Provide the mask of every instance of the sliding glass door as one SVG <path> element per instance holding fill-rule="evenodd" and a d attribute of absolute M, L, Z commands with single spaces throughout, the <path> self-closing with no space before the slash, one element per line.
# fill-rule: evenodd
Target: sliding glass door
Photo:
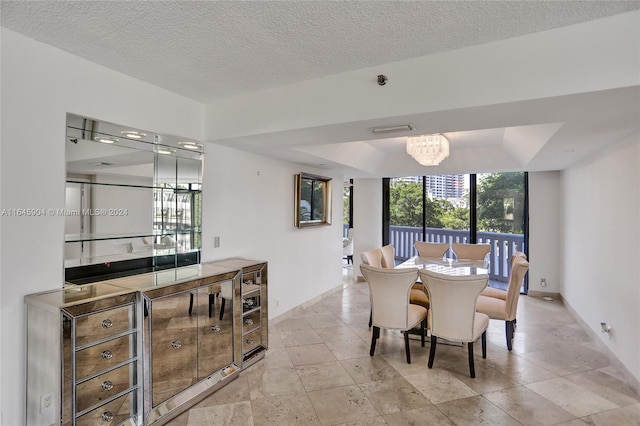
<path fill-rule="evenodd" d="M 526 253 L 527 213 L 526 174 L 521 172 L 505 173 L 478 174 L 476 189 L 477 198 L 476 205 L 477 218 L 476 222 L 477 236 L 477 242 L 487 243 L 491 244 L 491 268 L 490 273 L 494 286 L 506 288 L 509 271 L 509 264 L 511 257 L 515 251 L 522 251 Z M 522 291 L 527 292 L 526 280 Z"/>
<path fill-rule="evenodd" d="M 490 273 L 491 284 L 497 287 L 507 287 L 509 260 L 514 251 L 526 251 L 527 211 L 527 174 L 522 172 L 470 175 L 430 175 L 383 179 L 383 244 L 394 244 L 397 262 L 405 260 L 415 255 L 414 241 L 478 243 L 487 243 L 492 245 Z"/>

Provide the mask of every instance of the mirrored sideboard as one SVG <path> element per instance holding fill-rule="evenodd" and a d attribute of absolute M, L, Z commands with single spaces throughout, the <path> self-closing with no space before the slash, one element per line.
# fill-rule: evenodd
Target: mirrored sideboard
<path fill-rule="evenodd" d="M 262 359 L 268 346 L 267 287 L 267 262 L 233 258 L 81 285 L 68 285 L 64 288 L 25 296 L 27 311 L 27 424 L 98 425 L 159 425 L 165 423 L 236 378 L 241 370 Z"/>

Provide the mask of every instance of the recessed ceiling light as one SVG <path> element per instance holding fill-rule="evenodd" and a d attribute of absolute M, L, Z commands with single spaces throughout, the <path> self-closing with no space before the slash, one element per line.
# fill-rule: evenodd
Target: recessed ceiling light
<path fill-rule="evenodd" d="M 133 139 L 140 139 L 147 136 L 147 134 L 143 132 L 130 130 L 124 130 L 126 131 L 121 131 L 121 134 L 125 137 Z"/>
<path fill-rule="evenodd" d="M 176 150 L 174 149 L 163 147 L 159 147 L 157 150 L 158 153 L 168 155 L 176 153 Z"/>
<path fill-rule="evenodd" d="M 98 136 L 94 137 L 94 139 L 95 141 L 108 144 L 111 144 L 119 142 L 119 139 L 114 137 L 104 136 Z"/>
<path fill-rule="evenodd" d="M 104 166 L 110 166 L 114 164 L 115 163 L 101 162 L 93 162 L 95 163 L 90 163 L 90 165 L 95 167 Z"/>
<path fill-rule="evenodd" d="M 183 141 L 185 142 L 178 142 L 179 145 L 186 149 L 195 150 L 201 149 L 202 145 L 197 143 L 188 141 Z"/>

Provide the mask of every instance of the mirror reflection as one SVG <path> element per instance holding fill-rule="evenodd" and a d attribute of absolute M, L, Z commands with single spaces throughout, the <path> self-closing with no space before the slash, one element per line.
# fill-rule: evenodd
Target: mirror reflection
<path fill-rule="evenodd" d="M 302 227 L 322 225 L 327 225 L 331 223 L 331 178 L 304 173 L 295 174 L 295 226 Z"/>
<path fill-rule="evenodd" d="M 67 114 L 66 166 L 65 223 L 65 281 L 79 284 L 162 269 L 200 263 L 201 230 L 202 146 L 199 142 L 185 138 L 159 134 L 75 115 Z"/>

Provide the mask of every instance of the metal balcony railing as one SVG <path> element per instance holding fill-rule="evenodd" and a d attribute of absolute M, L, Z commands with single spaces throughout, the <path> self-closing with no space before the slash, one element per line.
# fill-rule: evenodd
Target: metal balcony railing
<path fill-rule="evenodd" d="M 508 282 L 509 262 L 515 251 L 526 251 L 523 234 L 511 234 L 487 232 L 477 232 L 478 243 L 491 244 L 489 274 L 490 281 Z M 422 241 L 422 228 L 418 227 L 398 226 L 390 226 L 390 242 L 395 248 L 396 260 L 401 262 L 417 255 L 414 246 L 415 241 Z M 469 243 L 469 231 L 433 228 L 427 228 L 424 241 L 444 243 Z M 348 230 L 345 224 L 344 236 Z"/>

